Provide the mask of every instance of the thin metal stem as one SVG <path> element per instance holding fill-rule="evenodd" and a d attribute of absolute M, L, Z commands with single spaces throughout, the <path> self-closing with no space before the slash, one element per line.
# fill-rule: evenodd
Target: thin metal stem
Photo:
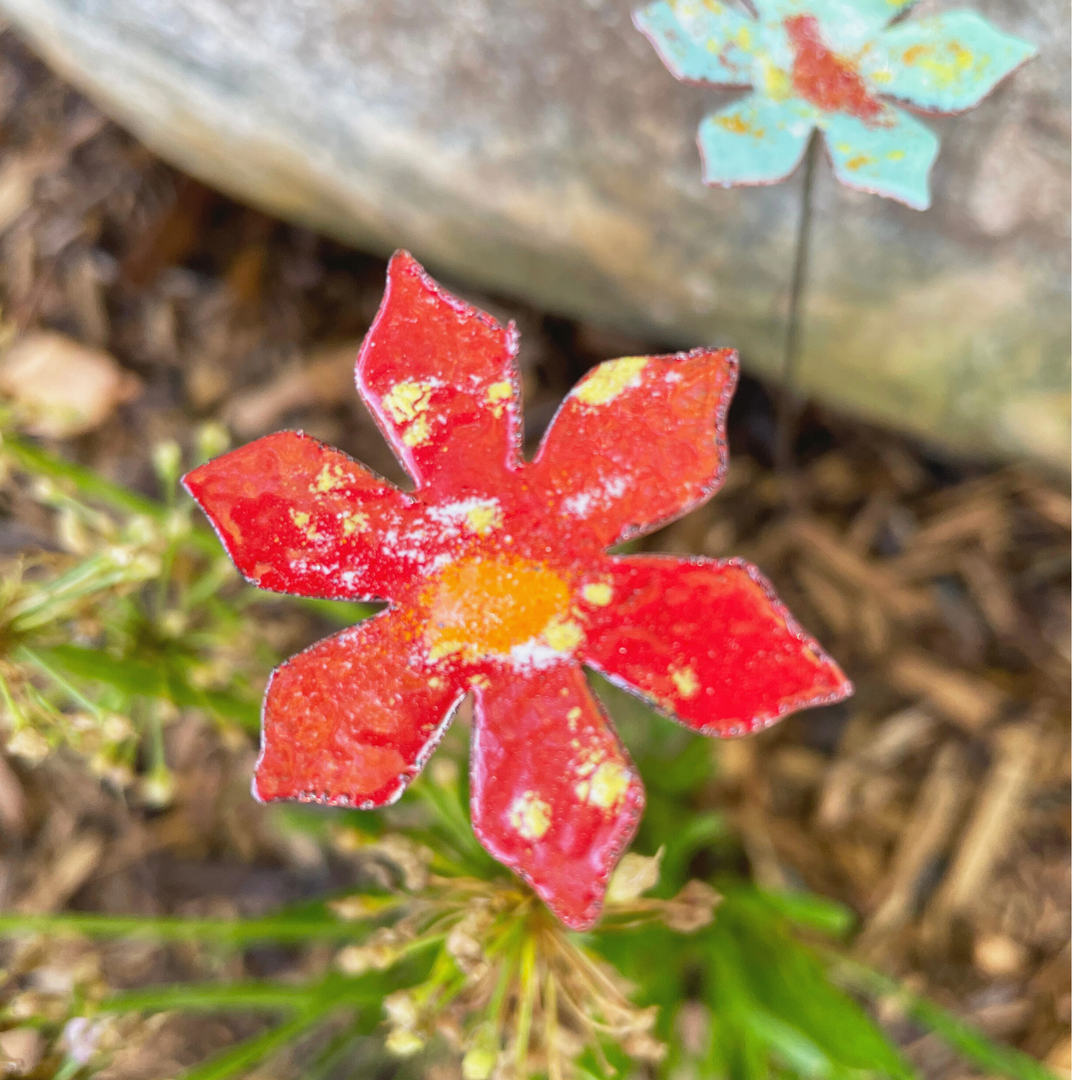
<path fill-rule="evenodd" d="M 782 358 L 781 382 L 778 406 L 775 462 L 778 473 L 789 473 L 793 465 L 796 428 L 801 403 L 795 389 L 795 382 L 800 354 L 802 319 L 802 304 L 809 254 L 812 214 L 812 198 L 818 135 L 816 128 L 811 135 L 804 158 L 796 243 L 790 288 Z"/>

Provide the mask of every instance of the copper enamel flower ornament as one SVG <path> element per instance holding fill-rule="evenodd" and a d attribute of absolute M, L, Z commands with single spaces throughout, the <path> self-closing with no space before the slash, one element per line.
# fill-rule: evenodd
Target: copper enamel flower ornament
<path fill-rule="evenodd" d="M 851 187 L 887 196 L 921 210 L 930 206 L 929 173 L 940 147 L 935 133 L 891 102 L 894 98 L 920 111 L 952 114 L 970 109 L 1037 50 L 1029 43 L 1002 33 L 971 10 L 953 10 L 931 17 L 892 21 L 912 8 L 914 0 L 755 0 L 757 19 L 733 0 L 656 0 L 634 14 L 635 25 L 647 36 L 670 71 L 682 80 L 724 87 L 750 87 L 752 92 L 701 121 L 698 138 L 706 183 L 726 186 L 776 183 L 790 175 L 801 160 L 814 127 L 821 129 L 838 179 Z"/>
<path fill-rule="evenodd" d="M 193 470 L 184 480 L 244 577 L 263 588 L 310 597 L 389 601 L 386 610 L 311 647 L 275 669 L 266 692 L 254 792 L 260 800 L 293 799 L 373 809 L 395 801 L 431 754 L 467 692 L 476 695 L 471 755 L 471 815 L 477 837 L 493 856 L 526 879 L 563 922 L 580 930 L 596 921 L 613 866 L 634 833 L 645 801 L 641 781 L 581 669 L 588 666 L 694 731 L 719 736 L 750 734 L 796 709 L 838 701 L 852 691 L 841 670 L 793 620 L 757 569 L 742 562 L 645 555 L 610 556 L 605 549 L 669 523 L 714 494 L 727 465 L 723 420 L 738 375 L 735 351 L 706 349 L 668 356 L 628 357 L 601 364 L 582 379 L 561 405 L 533 462 L 521 458 L 517 332 L 441 290 L 409 255 L 399 252 L 390 263 L 385 297 L 360 352 L 355 374 L 359 392 L 417 487 L 405 494 L 341 452 L 296 431 L 269 435 Z"/>

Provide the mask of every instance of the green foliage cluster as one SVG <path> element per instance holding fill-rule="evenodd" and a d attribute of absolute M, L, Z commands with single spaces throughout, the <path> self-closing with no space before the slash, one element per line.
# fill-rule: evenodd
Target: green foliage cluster
<path fill-rule="evenodd" d="M 52 1041 L 57 1078 L 92 1077 L 120 1039 L 135 1039 L 145 1016 L 177 1011 L 259 1014 L 266 1020 L 254 1034 L 185 1074 L 187 1080 L 223 1080 L 244 1075 L 285 1048 L 301 1048 L 306 1079 L 383 1075 L 418 1076 L 442 1054 L 461 1062 L 465 1080 L 520 1077 L 640 1077 L 822 1080 L 912 1076 L 911 1066 L 870 1015 L 880 1000 L 939 1036 L 981 1069 L 1026 1080 L 1048 1080 L 1044 1069 L 842 954 L 851 913 L 816 895 L 763 892 L 740 875 L 740 841 L 717 812 L 698 809 L 715 760 L 690 733 L 661 722 L 635 700 L 597 683 L 643 773 L 650 798 L 635 848 L 662 858 L 637 857 L 596 932 L 570 934 L 480 848 L 469 827 L 463 751 L 446 746 L 392 812 L 274 809 L 283 828 L 308 832 L 321 843 L 346 834 L 374 868 L 355 889 L 256 918 L 150 918 L 77 913 L 0 915 L 0 935 L 193 942 L 208 952 L 241 952 L 270 942 L 295 951 L 302 977 L 165 985 L 115 992 L 100 986 L 82 988 L 35 1012 L 8 987 L 0 992 L 0 1028 L 35 1025 Z M 211 532 L 192 519 L 190 504 L 176 493 L 181 453 L 169 444 L 154 456 L 164 498 L 152 501 L 10 436 L 3 443 L 4 467 L 67 522 L 68 554 L 12 568 L 0 593 L 0 683 L 9 748 L 33 759 L 67 746 L 116 786 L 137 782 L 151 801 L 171 797 L 160 731 L 179 710 L 196 709 L 249 739 L 257 727 L 258 689 L 274 657 L 250 627 L 251 609 L 265 596 L 240 584 Z M 370 613 L 361 606 L 313 603 L 316 609 L 343 624 Z M 210 431 L 203 436 L 203 456 L 218 448 Z"/>

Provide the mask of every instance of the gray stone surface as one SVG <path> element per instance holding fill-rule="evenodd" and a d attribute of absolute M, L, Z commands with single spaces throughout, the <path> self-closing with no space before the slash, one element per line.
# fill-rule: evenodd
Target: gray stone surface
<path fill-rule="evenodd" d="M 523 297 L 543 306 L 679 344 L 735 343 L 751 371 L 776 374 L 799 185 L 729 191 L 703 188 L 694 137 L 698 119 L 725 99 L 721 93 L 676 83 L 629 21 L 635 0 L 211 0 L 0 0 L 0 6 L 43 57 L 163 156 L 231 194 L 374 251 L 406 246 L 436 274 Z M 1068 465 L 1069 8 L 1065 0 L 975 0 L 973 5 L 1003 29 L 1038 43 L 1041 54 L 970 114 L 929 120 L 945 141 L 933 178 L 934 205 L 926 214 L 839 187 L 824 160 L 818 171 L 800 386 L 826 402 L 967 451 Z"/>

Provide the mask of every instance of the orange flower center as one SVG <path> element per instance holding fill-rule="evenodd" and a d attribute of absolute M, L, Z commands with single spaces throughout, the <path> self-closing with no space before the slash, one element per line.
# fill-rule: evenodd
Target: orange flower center
<path fill-rule="evenodd" d="M 509 656 L 515 648 L 532 642 L 559 652 L 571 652 L 583 639 L 582 631 L 572 617 L 570 587 L 560 576 L 542 564 L 515 558 L 499 560 L 476 557 L 447 565 L 431 582 L 419 598 L 429 613 L 424 631 L 431 661 L 456 653 L 468 661 L 487 656 Z"/>

